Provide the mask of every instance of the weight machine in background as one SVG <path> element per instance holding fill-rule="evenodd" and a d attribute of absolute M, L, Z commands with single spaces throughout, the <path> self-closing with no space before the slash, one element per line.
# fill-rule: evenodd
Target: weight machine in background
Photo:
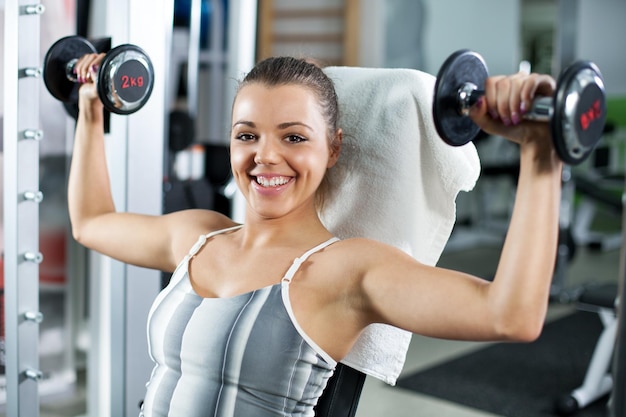
<path fill-rule="evenodd" d="M 4 110 L 3 133 L 2 137 L 4 162 L 2 179 L 3 185 L 3 249 L 2 264 L 4 294 L 1 307 L 4 311 L 6 344 L 4 351 L 6 383 L 5 399 L 12 398 L 6 405 L 7 414 L 13 417 L 19 415 L 38 416 L 39 381 L 43 379 L 39 355 L 39 327 L 42 317 L 39 301 L 39 268 L 42 258 L 39 248 L 39 173 L 39 150 L 43 132 L 40 127 L 39 108 L 39 86 L 38 82 L 40 17 L 44 10 L 43 6 L 8 0 L 4 5 L 4 81 L 3 86 Z M 29 190 L 31 198 L 26 198 Z"/>
<path fill-rule="evenodd" d="M 613 379 L 614 381 L 612 402 L 610 406 L 610 417 L 626 417 L 626 385 L 626 314 L 624 310 L 624 302 L 626 299 L 626 215 L 624 215 L 622 227 L 623 235 L 620 264 L 620 279 L 618 287 L 618 315 L 618 320 L 617 339 L 613 365 Z M 626 183 L 625 185 L 625 195 L 626 193 Z"/>
<path fill-rule="evenodd" d="M 230 175 L 230 169 L 227 145 L 228 141 L 226 123 L 229 107 L 225 105 L 227 58 L 226 31 L 228 22 L 229 2 L 222 0 L 176 0 L 174 4 L 174 24 L 172 38 L 169 86 L 170 101 L 169 136 L 167 141 L 164 192 L 164 211 L 169 212 L 190 208 L 213 209 L 230 215 L 230 200 L 223 194 Z"/>

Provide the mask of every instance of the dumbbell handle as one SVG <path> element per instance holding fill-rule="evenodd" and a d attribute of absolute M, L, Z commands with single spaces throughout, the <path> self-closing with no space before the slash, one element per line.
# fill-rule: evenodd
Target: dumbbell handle
<path fill-rule="evenodd" d="M 71 59 L 67 64 L 65 69 L 66 73 L 66 76 L 69 81 L 76 83 L 78 82 L 77 74 L 75 74 L 74 70 L 75 66 L 78 61 L 78 59 Z M 97 80 L 97 72 L 94 77 L 94 81 Z M 99 71 L 99 66 L 98 69 Z"/>
<path fill-rule="evenodd" d="M 522 118 L 526 120 L 546 122 L 550 121 L 553 115 L 554 109 L 553 101 L 552 97 L 540 96 L 534 99 L 531 104 L 531 108 L 523 114 Z M 476 85 L 469 83 L 464 83 L 458 91 L 458 100 L 460 108 L 460 113 L 465 116 L 469 115 L 470 109 L 478 100 L 480 98 L 484 96 L 485 92 L 486 91 L 478 89 Z"/>

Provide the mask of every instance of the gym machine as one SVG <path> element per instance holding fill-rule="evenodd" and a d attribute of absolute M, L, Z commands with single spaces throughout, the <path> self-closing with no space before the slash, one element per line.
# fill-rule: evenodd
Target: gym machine
<path fill-rule="evenodd" d="M 617 339 L 613 364 L 613 377 L 614 381 L 612 401 L 610 405 L 610 417 L 626 417 L 626 396 L 622 394 L 626 392 L 626 314 L 623 308 L 623 302 L 626 298 L 626 249 L 622 245 L 621 254 L 620 277 L 620 282 L 618 286 L 618 300 L 617 313 L 618 317 L 617 332 Z M 626 230 L 626 221 L 623 221 L 622 230 Z"/>

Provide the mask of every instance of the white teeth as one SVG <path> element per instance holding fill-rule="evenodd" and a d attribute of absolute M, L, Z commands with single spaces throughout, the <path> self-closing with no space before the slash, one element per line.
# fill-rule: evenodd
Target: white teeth
<path fill-rule="evenodd" d="M 283 185 L 287 183 L 290 179 L 287 177 L 273 177 L 270 179 L 263 177 L 256 177 L 256 182 L 264 187 L 275 187 Z"/>

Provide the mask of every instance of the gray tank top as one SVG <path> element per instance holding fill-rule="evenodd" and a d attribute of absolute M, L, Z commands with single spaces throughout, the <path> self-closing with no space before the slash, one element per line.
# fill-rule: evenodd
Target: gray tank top
<path fill-rule="evenodd" d="M 203 298 L 193 291 L 188 274 L 189 260 L 200 250 L 207 240 L 218 234 L 242 227 L 238 226 L 202 236 L 175 270 L 169 284 L 155 299 L 148 318 L 148 342 L 150 355 L 155 363 L 140 416 L 149 417 L 247 417 L 314 416 L 313 410 L 337 363 L 307 336 L 297 323 L 292 310 L 289 297 L 289 283 L 302 263 L 311 255 L 338 240 L 333 238 L 313 248 L 295 260 L 280 283 L 228 298 Z"/>

